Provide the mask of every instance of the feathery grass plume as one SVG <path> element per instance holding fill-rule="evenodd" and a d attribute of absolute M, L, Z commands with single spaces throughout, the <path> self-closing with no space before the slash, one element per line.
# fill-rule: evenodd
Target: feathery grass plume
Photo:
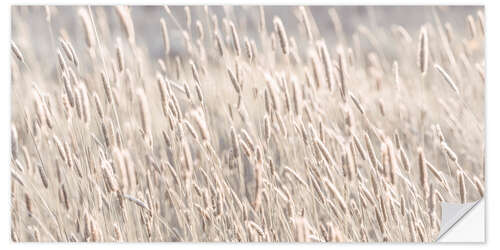
<path fill-rule="evenodd" d="M 477 12 L 479 24 L 480 30 L 482 35 L 485 36 L 485 22 L 484 15 L 483 11 L 479 11 Z"/>
<path fill-rule="evenodd" d="M 401 87 L 400 78 L 399 65 L 398 61 L 394 61 L 393 64 L 393 70 L 395 82 L 397 91 L 399 92 Z"/>
<path fill-rule="evenodd" d="M 480 195 L 480 197 L 484 197 L 484 188 L 481 180 L 476 176 L 474 176 L 473 179 L 474 184 L 477 190 Z"/>
<path fill-rule="evenodd" d="M 376 169 L 376 165 L 377 161 L 374 149 L 373 148 L 372 142 L 371 142 L 370 138 L 366 132 L 364 134 L 365 143 L 368 150 L 369 160 L 370 166 L 374 169 Z"/>
<path fill-rule="evenodd" d="M 62 37 L 58 37 L 60 38 L 58 39 L 60 43 L 64 53 L 70 62 L 74 62 L 74 59 L 73 54 L 69 45 L 68 44 L 67 40 L 66 42 Z"/>
<path fill-rule="evenodd" d="M 244 39 L 246 51 L 246 53 L 250 63 L 254 62 L 253 61 L 254 54 L 253 53 L 252 46 L 249 40 L 248 41 L 248 37 L 245 37 Z"/>
<path fill-rule="evenodd" d="M 446 24 L 445 22 L 445 26 L 444 24 L 446 38 L 448 43 L 451 44 L 453 40 L 454 36 L 453 28 L 452 27 L 450 23 L 448 21 Z"/>
<path fill-rule="evenodd" d="M 321 61 L 323 62 L 323 66 L 329 90 L 333 90 L 334 80 L 334 76 L 333 67 L 330 56 L 328 50 L 324 41 L 320 43 L 319 42 L 320 49 Z"/>
<path fill-rule="evenodd" d="M 141 128 L 144 134 L 145 138 L 151 136 L 151 121 L 147 98 L 142 88 L 138 88 L 136 91 L 137 98 L 138 96 L 139 105 Z"/>
<path fill-rule="evenodd" d="M 458 161 L 458 157 L 457 156 L 453 151 L 447 144 L 448 143 L 444 142 L 445 141 L 441 142 L 441 147 L 445 152 L 448 157 L 454 162 L 456 162 Z"/>
<path fill-rule="evenodd" d="M 40 176 L 40 178 L 43 184 L 46 189 L 48 188 L 49 184 L 48 178 L 44 168 L 41 164 L 37 164 L 37 168 Z"/>
<path fill-rule="evenodd" d="M 429 186 L 428 181 L 427 167 L 425 165 L 425 158 L 423 149 L 420 146 L 417 150 L 418 154 L 419 178 L 420 182 L 420 183 L 423 188 L 424 195 L 426 196 L 428 193 Z"/>
<path fill-rule="evenodd" d="M 193 160 L 191 156 L 191 151 L 186 141 L 183 141 L 182 144 L 182 153 L 184 158 L 184 162 L 183 167 L 184 165 L 184 172 L 183 170 L 185 182 L 186 180 L 187 182 L 188 187 L 190 184 L 190 179 L 192 174 L 193 168 Z"/>
<path fill-rule="evenodd" d="M 441 75 L 443 78 L 453 90 L 457 95 L 460 95 L 460 91 L 459 90 L 452 79 L 449 75 L 440 65 L 436 64 L 435 63 L 434 67 Z"/>
<path fill-rule="evenodd" d="M 401 144 L 399 135 L 397 131 L 394 134 L 394 140 L 396 144 L 396 148 L 399 150 L 397 151 L 401 150 Z"/>
<path fill-rule="evenodd" d="M 89 229 L 90 235 L 89 240 L 92 242 L 96 242 L 100 241 L 101 235 L 100 231 L 97 227 L 97 223 L 94 218 L 91 217 L 90 220 L 90 225 Z"/>
<path fill-rule="evenodd" d="M 459 186 L 460 200 L 463 205 L 466 201 L 467 193 L 465 183 L 465 179 L 464 175 L 465 175 L 463 171 L 460 171 L 458 174 L 458 184 Z"/>
<path fill-rule="evenodd" d="M 166 56 L 168 56 L 170 49 L 170 44 L 168 32 L 165 19 L 164 18 L 160 18 L 160 22 L 162 34 L 163 43 L 163 47 L 165 55 Z"/>
<path fill-rule="evenodd" d="M 321 76 L 321 71 L 318 60 L 312 51 L 311 53 L 310 51 L 309 56 L 311 64 L 314 82 L 317 89 L 320 88 L 322 79 Z"/>
<path fill-rule="evenodd" d="M 271 122 L 268 115 L 264 115 L 264 139 L 267 144 L 270 142 L 271 134 L 272 133 L 271 128 Z"/>
<path fill-rule="evenodd" d="M 64 142 L 64 151 L 66 155 L 65 158 L 69 169 L 73 168 L 74 163 L 73 165 L 72 153 L 69 144 L 66 142 Z"/>
<path fill-rule="evenodd" d="M 84 84 L 80 84 L 79 88 L 80 90 L 80 102 L 82 109 L 82 120 L 83 120 L 85 124 L 89 124 L 90 120 L 90 107 L 88 95 L 88 92 Z"/>
<path fill-rule="evenodd" d="M 35 107 L 36 114 L 36 118 L 39 126 L 41 127 L 45 124 L 47 119 L 46 116 L 46 112 L 44 107 L 44 103 L 43 103 L 39 94 L 35 93 L 34 107 Z"/>
<path fill-rule="evenodd" d="M 241 55 L 241 48 L 238 34 L 235 26 L 233 22 L 229 22 L 230 30 L 233 44 L 233 48 L 235 53 L 238 57 Z"/>
<path fill-rule="evenodd" d="M 469 15 L 468 15 L 466 19 L 467 19 L 468 31 L 470 35 L 470 39 L 475 39 L 477 37 L 477 33 L 476 24 L 474 19 L 473 16 Z"/>
<path fill-rule="evenodd" d="M 267 93 L 269 92 L 267 88 L 265 88 L 264 91 L 264 102 L 265 110 L 267 114 L 270 114 L 272 110 L 272 101 L 270 95 Z"/>
<path fill-rule="evenodd" d="M 123 237 L 120 229 L 119 227 L 116 223 L 114 224 L 113 225 L 113 230 L 114 236 L 113 236 L 115 240 L 115 241 L 119 242 L 123 242 Z"/>
<path fill-rule="evenodd" d="M 192 60 L 190 60 L 189 63 L 190 64 L 193 77 L 194 80 L 199 84 L 200 84 L 200 79 L 197 67 L 196 66 Z"/>
<path fill-rule="evenodd" d="M 130 195 L 124 194 L 123 197 L 127 199 L 127 200 L 132 202 L 136 205 L 144 209 L 150 213 L 151 213 L 151 210 L 149 206 L 143 201 L 137 198 Z"/>
<path fill-rule="evenodd" d="M 283 90 L 285 99 L 284 101 L 285 105 L 285 109 L 287 114 L 291 112 L 292 110 L 291 98 L 289 93 L 288 88 L 285 81 L 285 83 L 283 85 Z"/>
<path fill-rule="evenodd" d="M 127 171 L 125 165 L 124 158 L 121 150 L 119 147 L 115 146 L 116 147 L 113 147 L 111 151 L 112 161 L 112 165 L 113 169 L 116 174 L 117 178 L 117 181 L 121 190 L 123 190 L 128 187 L 129 183 L 127 181 Z"/>
<path fill-rule="evenodd" d="M 340 89 L 341 96 L 344 102 L 346 102 L 347 101 L 346 96 L 346 91 L 347 91 L 346 87 L 347 75 L 347 67 L 346 63 L 344 50 L 342 46 L 337 47 L 338 59 L 338 66 Z"/>
<path fill-rule="evenodd" d="M 53 141 L 54 141 L 57 148 L 60 156 L 63 161 L 67 162 L 68 160 L 67 158 L 67 154 L 63 145 L 59 139 L 56 135 L 53 135 Z"/>
<path fill-rule="evenodd" d="M 201 138 L 204 142 L 208 143 L 210 139 L 210 135 L 205 119 L 201 116 L 203 116 L 203 114 L 201 110 L 198 110 L 198 112 L 194 112 L 193 115 L 194 120 L 196 125 L 200 131 Z"/>
<path fill-rule="evenodd" d="M 417 241 L 416 237 L 415 226 L 415 221 L 414 212 L 412 211 L 407 217 L 407 221 L 409 230 L 410 242 L 415 242 Z"/>
<path fill-rule="evenodd" d="M 165 63 L 166 62 L 162 59 L 158 59 L 158 63 L 160 67 L 162 73 L 166 73 L 167 69 Z"/>
<path fill-rule="evenodd" d="M 386 232 L 384 220 L 381 215 L 379 211 L 379 209 L 375 209 L 376 217 L 379 228 L 381 233 L 382 233 L 383 237 L 385 237 Z"/>
<path fill-rule="evenodd" d="M 344 199 L 339 191 L 332 182 L 331 182 L 326 178 L 324 176 L 323 180 L 324 184 L 325 182 L 332 195 L 338 202 L 340 206 L 344 213 L 346 213 L 348 208 L 348 207 Z"/>
<path fill-rule="evenodd" d="M 388 152 L 389 172 L 390 181 L 392 185 L 396 185 L 396 173 L 399 172 L 399 166 L 397 165 L 396 158 L 393 146 L 391 142 L 389 140 L 388 142 L 388 148 L 387 146 Z"/>
<path fill-rule="evenodd" d="M 71 117 L 71 106 L 68 100 L 68 99 L 67 95 L 63 94 L 61 96 L 61 100 L 63 108 L 64 115 L 67 121 L 68 119 L 68 122 Z"/>
<path fill-rule="evenodd" d="M 192 20 L 191 16 L 191 12 L 189 6 L 185 6 L 184 9 L 186 20 L 186 26 L 189 31 L 191 31 Z"/>
<path fill-rule="evenodd" d="M 334 228 L 333 223 L 328 223 L 328 229 L 329 233 L 328 240 L 330 242 L 345 242 L 345 238 L 344 234 L 340 231 L 338 229 Z"/>
<path fill-rule="evenodd" d="M 335 31 L 336 35 L 340 37 L 343 36 L 343 30 L 341 21 L 337 11 L 335 8 L 329 8 L 328 11 L 329 16 L 334 26 Z"/>
<path fill-rule="evenodd" d="M 22 146 L 23 155 L 27 171 L 31 171 L 32 167 L 31 164 L 31 160 L 30 155 L 26 146 Z"/>
<path fill-rule="evenodd" d="M 26 209 L 28 212 L 28 216 L 31 217 L 32 217 L 33 211 L 33 204 L 31 199 L 28 193 L 26 193 L 24 194 L 25 200 Z"/>
<path fill-rule="evenodd" d="M 15 171 L 15 170 L 11 168 L 11 175 L 13 179 L 14 180 L 18 182 L 20 184 L 18 185 L 24 186 L 24 181 L 22 177 L 16 172 Z"/>
<path fill-rule="evenodd" d="M 274 32 L 270 34 L 271 46 L 271 51 L 274 52 L 275 52 L 277 48 L 276 33 L 274 33 Z"/>
<path fill-rule="evenodd" d="M 122 27 L 124 30 L 126 34 L 128 40 L 131 45 L 135 45 L 135 33 L 134 26 L 131 15 L 130 10 L 128 6 L 115 6 L 115 9 L 119 17 Z"/>
<path fill-rule="evenodd" d="M 254 167 L 255 183 L 255 197 L 253 202 L 253 206 L 255 210 L 259 210 L 262 204 L 262 198 L 264 190 L 263 183 L 263 158 L 262 153 L 260 147 L 257 147 L 255 152 L 256 154 L 256 162 Z"/>
<path fill-rule="evenodd" d="M 103 161 L 101 165 L 102 172 L 106 187 L 109 193 L 110 192 L 114 192 L 120 189 L 114 173 L 110 164 L 108 161 Z"/>
<path fill-rule="evenodd" d="M 301 20 L 304 26 L 308 40 L 311 42 L 312 42 L 313 38 L 311 27 L 308 16 L 307 12 L 304 6 L 300 6 L 299 9 Z"/>
<path fill-rule="evenodd" d="M 259 6 L 259 32 L 263 33 L 263 34 L 267 33 L 266 24 L 266 22 L 264 8 L 263 6 Z"/>
<path fill-rule="evenodd" d="M 305 242 L 309 241 L 309 240 L 307 236 L 309 235 L 307 221 L 304 217 L 294 217 L 293 220 L 295 227 L 295 236 L 296 242 Z"/>
<path fill-rule="evenodd" d="M 75 106 L 75 102 L 73 92 L 73 88 L 67 75 L 68 74 L 62 74 L 62 79 L 64 86 L 65 93 L 67 97 L 69 103 L 71 107 L 73 107 Z"/>
<path fill-rule="evenodd" d="M 93 96 L 96 107 L 96 110 L 98 115 L 101 120 L 104 118 L 104 113 L 101 102 L 100 103 L 100 99 L 98 95 L 94 91 Z"/>
<path fill-rule="evenodd" d="M 246 130 L 242 128 L 241 130 L 242 138 L 245 142 L 246 144 L 253 153 L 255 151 L 255 147 L 254 143 L 249 135 Z"/>
<path fill-rule="evenodd" d="M 313 177 L 311 173 L 310 176 L 311 176 L 310 180 L 312 184 L 314 191 L 318 194 L 321 201 L 322 202 L 324 203 L 326 200 L 325 195 L 324 195 L 322 190 L 321 189 L 319 182 L 317 181 L 317 177 Z"/>
<path fill-rule="evenodd" d="M 60 189 L 62 194 L 63 202 L 65 209 L 68 210 L 70 209 L 69 201 L 69 197 L 68 196 L 67 191 L 64 184 L 62 184 Z"/>
<path fill-rule="evenodd" d="M 18 141 L 18 135 L 17 130 L 15 124 L 11 124 L 11 149 L 12 159 L 17 159 L 17 155 L 19 146 Z"/>
<path fill-rule="evenodd" d="M 241 138 L 240 138 L 238 143 L 241 147 L 243 151 L 247 158 L 250 158 L 252 154 L 253 150 L 252 152 L 248 144 Z"/>
<path fill-rule="evenodd" d="M 431 163 L 426 160 L 425 163 L 426 166 L 436 178 L 437 180 L 443 184 L 447 183 L 446 182 L 443 177 L 440 171 L 435 168 Z"/>
<path fill-rule="evenodd" d="M 383 194 L 378 196 L 378 201 L 381 209 L 380 209 L 383 219 L 384 222 L 387 222 L 388 220 L 388 215 L 386 202 L 386 196 L 388 195 L 383 195 Z"/>
<path fill-rule="evenodd" d="M 65 60 L 60 50 L 58 49 L 57 48 L 57 53 L 58 63 L 62 72 L 66 71 L 67 67 L 68 68 Z"/>
<path fill-rule="evenodd" d="M 38 229 L 36 227 L 32 227 L 31 229 L 32 231 L 32 235 L 34 242 L 41 242 L 40 237 L 40 233 Z"/>
<path fill-rule="evenodd" d="M 478 64 L 475 65 L 475 67 L 481 78 L 482 82 L 485 82 L 486 78 L 484 66 L 484 64 L 482 65 L 478 63 Z"/>
<path fill-rule="evenodd" d="M 203 104 L 204 102 L 202 91 L 200 85 L 201 84 L 195 83 L 195 91 L 197 96 L 200 103 Z M 186 94 L 190 93 L 188 91 L 187 85 L 185 85 L 186 93 Z M 189 97 L 188 98 L 189 100 Z"/>
<path fill-rule="evenodd" d="M 252 221 L 246 221 L 246 223 L 245 223 L 249 229 L 251 229 L 255 231 L 260 237 L 264 237 L 265 235 L 264 231 L 259 225 Z"/>
<path fill-rule="evenodd" d="M 279 38 L 280 46 L 284 55 L 288 55 L 290 50 L 288 38 L 286 33 L 285 28 L 281 19 L 280 18 L 275 16 L 273 19 L 274 29 L 276 33 L 277 33 Z"/>
<path fill-rule="evenodd" d="M 224 55 L 224 43 L 219 33 L 220 32 L 215 32 L 214 34 L 215 38 L 215 42 L 217 47 L 217 51 L 218 51 L 220 56 L 223 57 Z"/>
<path fill-rule="evenodd" d="M 285 166 L 284 169 L 284 173 L 289 174 L 293 176 L 295 180 L 297 180 L 301 185 L 308 186 L 308 185 L 300 176 L 296 171 L 287 166 Z"/>
<path fill-rule="evenodd" d="M 85 32 L 85 39 L 87 46 L 89 49 L 94 48 L 96 40 L 95 34 L 93 28 L 92 22 L 89 14 L 87 10 L 83 8 L 80 8 L 78 12 L 79 15 L 83 25 Z"/>
<path fill-rule="evenodd" d="M 400 25 L 396 25 L 392 27 L 393 31 L 393 32 L 397 33 L 406 43 L 411 43 L 413 39 L 412 38 L 406 29 Z"/>
<path fill-rule="evenodd" d="M 406 211 L 405 199 L 403 195 L 400 198 L 400 212 L 402 217 L 403 215 L 403 217 L 407 214 Z"/>
<path fill-rule="evenodd" d="M 349 95 L 351 98 L 351 99 L 355 105 L 356 107 L 360 112 L 360 113 L 364 115 L 365 113 L 365 111 L 363 107 L 359 101 L 354 95 L 353 93 L 349 91 Z"/>
<path fill-rule="evenodd" d="M 12 39 L 11 41 L 11 49 L 16 58 L 23 63 L 25 63 L 24 57 L 21 52 L 17 45 L 16 44 Z"/>
<path fill-rule="evenodd" d="M 232 70 L 228 67 L 227 66 L 227 71 L 231 82 L 236 92 L 239 96 L 241 93 L 241 91 L 240 84 L 237 79 L 235 75 Z"/>
<path fill-rule="evenodd" d="M 161 74 L 157 73 L 157 82 L 160 94 L 161 101 L 161 105 L 164 116 L 167 117 L 168 115 L 168 105 L 167 98 L 169 94 L 168 93 L 166 84 Z"/>
<path fill-rule="evenodd" d="M 42 108 L 44 109 L 45 117 L 45 123 L 49 129 L 52 129 L 53 127 L 54 122 L 53 121 L 53 117 L 51 111 L 49 109 L 50 106 L 49 105 L 47 102 L 44 102 Z"/>
<path fill-rule="evenodd" d="M 75 104 L 75 108 L 77 112 L 77 115 L 80 120 L 82 120 L 83 116 L 83 110 L 81 101 L 82 101 L 81 97 L 81 93 L 79 88 L 75 88 L 74 90 Z"/>
<path fill-rule="evenodd" d="M 314 140 L 315 143 L 319 150 L 320 150 L 321 154 L 328 163 L 330 165 L 334 163 L 334 161 L 330 153 L 322 141 L 317 137 L 315 137 Z"/>
<path fill-rule="evenodd" d="M 430 188 L 429 199 L 428 204 L 429 222 L 433 230 L 437 225 L 436 224 L 436 194 L 434 186 L 431 183 Z"/>
<path fill-rule="evenodd" d="M 418 66 L 422 75 L 426 75 L 428 66 L 429 49 L 428 38 L 427 29 L 423 25 L 420 30 L 419 38 L 418 57 Z"/>
<path fill-rule="evenodd" d="M 272 109 L 276 112 L 278 112 L 278 104 L 276 92 L 275 87 L 275 80 L 270 75 L 266 73 L 264 76 L 265 76 L 265 79 L 267 92 L 269 95 L 270 100 L 269 104 L 271 104 Z"/>
<path fill-rule="evenodd" d="M 79 66 L 79 60 L 77 55 L 72 44 L 69 41 L 66 43 L 71 53 L 71 56 L 73 60 L 72 60 L 76 68 L 77 67 Z"/>
<path fill-rule="evenodd" d="M 296 116 L 300 115 L 299 114 L 301 102 L 300 92 L 299 88 L 299 84 L 296 77 L 292 77 L 291 79 L 292 87 L 292 94 L 293 106 L 293 110 Z"/>
<path fill-rule="evenodd" d="M 106 97 L 107 102 L 110 104 L 114 103 L 113 102 L 113 99 L 111 86 L 108 78 L 104 71 L 101 71 L 101 78 L 104 90 Z"/>
<path fill-rule="evenodd" d="M 119 72 L 123 72 L 125 68 L 124 61 L 124 57 L 122 49 L 121 40 L 120 38 L 117 38 L 116 45 L 116 53 L 118 65 Z"/>
<path fill-rule="evenodd" d="M 25 172 L 25 170 L 21 163 L 17 158 L 15 161 L 14 159 L 14 164 L 20 172 Z"/>
<path fill-rule="evenodd" d="M 443 141 L 445 144 L 445 138 L 443 134 L 439 124 L 437 124 L 435 125 L 436 133 L 437 137 L 439 138 L 439 142 L 440 142 L 442 146 L 443 144 L 442 145 Z"/>
<path fill-rule="evenodd" d="M 399 150 L 401 163 L 404 169 L 408 172 L 410 171 L 410 163 L 406 153 L 404 149 L 405 148 L 401 148 L 400 152 Z"/>
<path fill-rule="evenodd" d="M 366 158 L 366 152 L 363 148 L 360 141 L 359 142 L 359 138 L 354 134 L 353 133 L 353 138 L 356 148 L 362 159 L 363 160 L 367 159 Z"/>
<path fill-rule="evenodd" d="M 279 130 L 286 139 L 288 132 L 287 134 L 287 129 L 285 125 L 285 123 L 283 119 L 281 114 L 279 113 L 274 113 L 277 121 L 278 127 L 279 125 Z"/>
<path fill-rule="evenodd" d="M 351 173 L 351 180 L 358 177 L 359 173 L 359 168 L 358 164 L 357 159 L 356 149 L 353 141 L 352 140 L 349 144 L 349 148 L 347 152 L 347 157 L 349 161 L 349 163 L 348 168 Z"/>

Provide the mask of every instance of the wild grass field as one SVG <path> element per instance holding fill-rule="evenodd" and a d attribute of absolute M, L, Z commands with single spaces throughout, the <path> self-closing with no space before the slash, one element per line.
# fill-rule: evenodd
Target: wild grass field
<path fill-rule="evenodd" d="M 484 104 L 485 78 L 485 20 L 483 7 L 433 6 L 418 7 L 252 6 L 13 6 L 11 48 L 11 240 L 17 242 L 160 242 L 171 241 L 194 242 L 432 242 L 440 231 L 441 201 L 463 203 L 477 200 L 484 196 L 485 142 Z"/>

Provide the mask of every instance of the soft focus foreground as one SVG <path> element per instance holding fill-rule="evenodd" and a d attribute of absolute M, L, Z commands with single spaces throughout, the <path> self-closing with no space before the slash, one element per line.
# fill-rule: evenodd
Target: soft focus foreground
<path fill-rule="evenodd" d="M 223 7 L 83 7 L 12 7 L 12 81 L 11 240 L 16 241 L 105 241 L 144 242 L 154 241 L 395 242 L 433 241 L 439 232 L 441 201 L 464 203 L 477 200 L 484 195 L 484 93 L 485 87 L 484 36 L 484 16 L 482 8 L 472 7 Z M 368 13 L 371 18 L 361 18 L 356 11 Z"/>

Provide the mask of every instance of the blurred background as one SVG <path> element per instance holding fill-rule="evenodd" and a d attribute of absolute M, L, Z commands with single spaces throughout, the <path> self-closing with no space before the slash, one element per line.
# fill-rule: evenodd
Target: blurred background
<path fill-rule="evenodd" d="M 466 15 L 475 15 L 483 6 L 309 6 L 308 10 L 316 23 L 318 29 L 328 42 L 333 43 L 337 41 L 330 12 L 333 7 L 340 18 L 348 43 L 362 23 L 369 31 L 381 30 L 389 33 L 394 24 L 402 25 L 414 39 L 418 39 L 418 33 L 420 26 L 426 22 L 434 23 L 433 11 L 437 14 L 443 24 L 449 22 L 455 31 L 459 34 L 467 31 Z M 176 27 L 172 19 L 167 14 L 163 6 L 134 6 L 130 8 L 135 28 L 137 44 L 142 47 L 147 49 L 147 53 L 154 58 L 162 57 L 163 50 L 159 19 L 163 17 L 166 21 L 170 38 L 171 54 L 175 55 L 184 53 L 183 39 L 182 34 Z M 39 46 L 51 46 L 51 39 L 46 19 L 46 8 L 42 6 L 12 6 L 12 38 L 21 46 L 34 42 Z M 64 32 L 74 39 L 73 43 L 77 50 L 85 47 L 84 31 L 78 13 L 78 9 L 87 6 L 50 6 L 50 10 L 53 29 L 56 36 Z M 215 14 L 218 18 L 218 26 L 223 30 L 222 18 L 226 18 L 235 22 L 239 30 L 243 30 L 257 41 L 259 10 L 258 6 L 208 6 L 210 16 Z M 296 6 L 265 6 L 266 24 L 268 31 L 273 29 L 272 18 L 279 15 L 285 25 L 289 36 L 294 36 L 300 47 L 300 36 L 304 34 Z M 107 31 L 111 37 L 123 36 L 118 15 L 112 6 L 95 6 L 91 9 L 99 17 L 106 16 Z M 211 21 L 207 19 L 203 6 L 191 6 L 191 33 L 196 36 L 196 21 L 200 20 L 205 28 Z M 186 29 L 186 14 L 184 6 L 169 6 L 172 13 Z M 44 49 L 39 47 L 37 51 L 38 57 L 43 58 L 54 55 L 50 48 Z M 36 41 L 22 41 L 27 33 L 36 33 Z M 237 22 L 244 19 L 245 23 Z"/>

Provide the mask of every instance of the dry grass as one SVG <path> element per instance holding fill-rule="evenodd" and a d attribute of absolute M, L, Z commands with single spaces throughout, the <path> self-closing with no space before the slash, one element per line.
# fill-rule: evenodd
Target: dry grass
<path fill-rule="evenodd" d="M 329 11 L 338 42 L 333 44 L 318 31 L 315 19 L 307 7 L 286 7 L 297 15 L 297 21 L 266 15 L 266 8 L 245 8 L 251 15 L 229 14 L 223 18 L 213 15 L 211 7 L 185 7 L 182 18 L 165 6 L 163 17 L 157 21 L 157 35 L 140 39 L 131 14 L 133 7 L 116 7 L 107 12 L 100 8 L 75 7 L 70 9 L 78 25 L 75 32 L 53 28 L 56 7 L 36 8 L 30 11 L 47 11 L 46 26 L 53 43 L 49 45 L 52 57 L 41 59 L 36 33 L 28 33 L 26 7 L 13 7 L 15 36 L 12 40 L 12 178 L 11 221 L 13 241 L 262 241 L 379 242 L 433 241 L 439 232 L 440 201 L 465 202 L 477 200 L 484 194 L 484 18 L 482 12 L 464 17 L 464 27 L 453 27 L 435 15 L 433 20 L 422 20 L 421 31 L 409 32 L 402 26 L 369 28 L 362 26 L 352 33 L 344 33 L 341 20 L 334 8 Z M 156 39 L 163 49 L 159 58 L 149 57 L 142 39 Z M 259 33 L 247 32 L 245 22 L 257 26 Z M 291 35 L 289 27 L 299 24 L 299 33 Z M 113 28 L 122 30 L 118 38 L 108 31 Z"/>

